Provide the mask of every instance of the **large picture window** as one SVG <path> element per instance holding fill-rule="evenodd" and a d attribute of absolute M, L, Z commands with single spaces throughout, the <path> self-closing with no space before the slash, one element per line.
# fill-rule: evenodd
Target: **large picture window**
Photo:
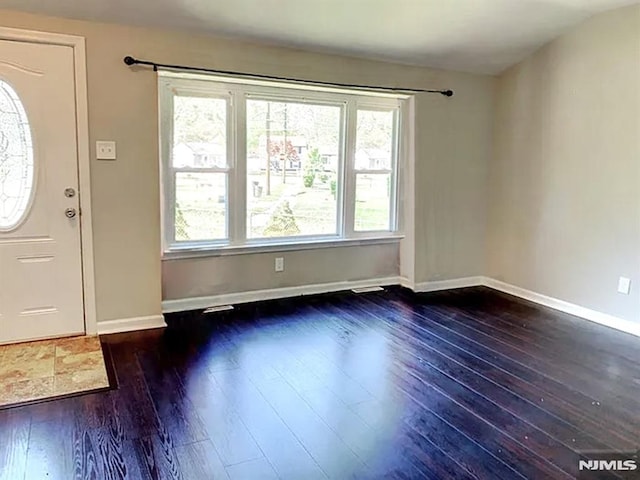
<path fill-rule="evenodd" d="M 160 76 L 161 142 L 163 193 L 163 232 L 165 252 L 304 243 L 390 237 L 397 232 L 399 140 L 404 97 L 344 90 L 297 88 L 289 85 L 204 77 L 185 78 L 165 74 Z"/>

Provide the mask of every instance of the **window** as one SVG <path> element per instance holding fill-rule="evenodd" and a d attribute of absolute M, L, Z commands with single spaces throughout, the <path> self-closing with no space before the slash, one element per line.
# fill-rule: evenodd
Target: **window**
<path fill-rule="evenodd" d="M 337 181 L 338 163 L 322 162 L 321 151 L 337 159 L 340 146 L 341 118 L 342 106 L 311 103 L 300 103 L 293 100 L 273 101 L 267 99 L 251 98 L 246 102 L 247 120 L 246 140 L 247 144 L 247 238 L 251 239 L 308 236 L 336 236 L 339 232 L 337 195 L 330 189 Z"/>
<path fill-rule="evenodd" d="M 8 231 L 17 227 L 27 215 L 34 188 L 34 166 L 33 148 L 29 123 L 24 107 L 15 90 L 7 83 L 0 79 L 0 224 L 0 231 Z"/>
<path fill-rule="evenodd" d="M 399 132 L 405 97 L 323 88 L 300 87 L 269 82 L 162 73 L 160 77 L 161 141 L 163 193 L 163 232 L 165 252 L 344 240 L 389 237 L 397 232 Z"/>
<path fill-rule="evenodd" d="M 228 201 L 227 190 L 229 166 L 226 150 L 227 138 L 228 99 L 211 96 L 198 95 L 198 91 L 175 91 L 173 99 L 173 139 L 171 147 L 170 167 L 171 173 L 169 180 L 173 201 L 169 206 L 172 210 L 170 226 L 172 227 L 171 237 L 174 242 L 220 241 L 228 238 Z"/>

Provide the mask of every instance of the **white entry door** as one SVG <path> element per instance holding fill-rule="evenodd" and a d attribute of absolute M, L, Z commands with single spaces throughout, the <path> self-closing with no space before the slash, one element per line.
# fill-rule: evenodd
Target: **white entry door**
<path fill-rule="evenodd" d="M 0 40 L 0 343 L 4 343 L 85 333 L 84 317 L 78 179 L 78 163 L 76 129 L 76 104 L 73 47 Z"/>

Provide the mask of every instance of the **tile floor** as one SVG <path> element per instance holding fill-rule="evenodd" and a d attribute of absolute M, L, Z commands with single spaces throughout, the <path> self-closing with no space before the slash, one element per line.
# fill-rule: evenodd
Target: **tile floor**
<path fill-rule="evenodd" d="M 8 345 L 0 345 L 0 407 L 15 404 L 50 398 L 108 387 L 109 383 L 99 337 L 76 337 L 32 342 Z"/>

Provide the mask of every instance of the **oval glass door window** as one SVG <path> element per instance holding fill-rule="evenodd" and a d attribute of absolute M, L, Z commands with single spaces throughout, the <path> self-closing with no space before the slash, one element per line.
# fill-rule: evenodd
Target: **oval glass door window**
<path fill-rule="evenodd" d="M 0 79 L 0 231 L 7 231 L 18 227 L 27 215 L 34 189 L 34 161 L 32 137 L 29 123 L 25 109 L 15 90 L 7 83 Z"/>

